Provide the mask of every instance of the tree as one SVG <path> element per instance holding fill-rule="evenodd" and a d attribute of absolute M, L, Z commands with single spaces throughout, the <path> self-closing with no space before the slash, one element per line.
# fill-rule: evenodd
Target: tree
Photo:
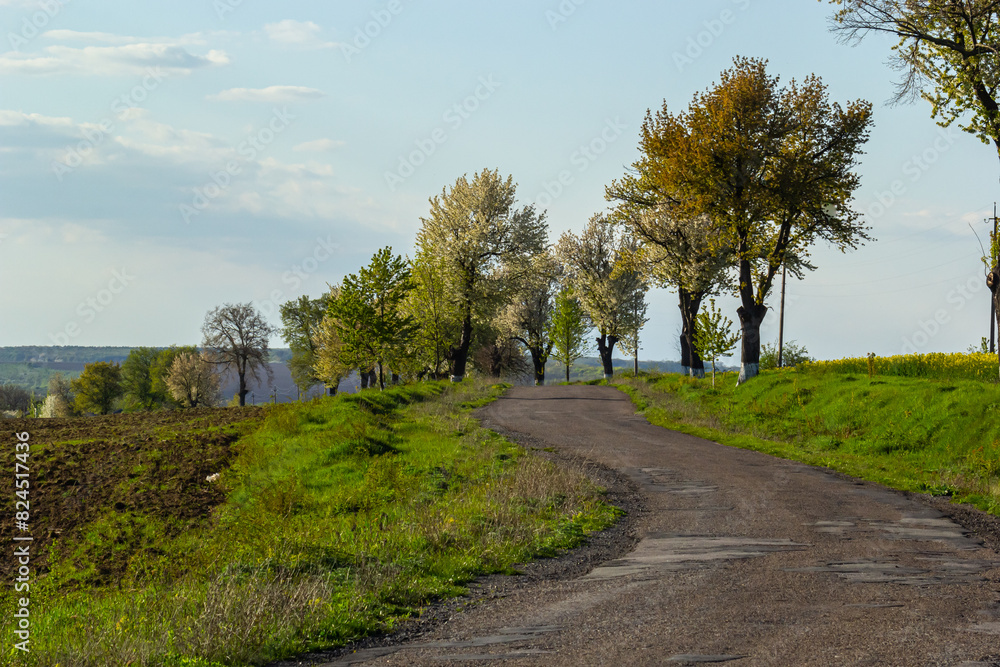
<path fill-rule="evenodd" d="M 646 313 L 645 298 L 647 286 L 641 273 L 632 260 L 637 250 L 634 240 L 617 231 L 602 214 L 593 216 L 580 237 L 568 232 L 563 234 L 555 251 L 567 273 L 568 279 L 588 318 L 598 330 L 596 341 L 606 380 L 613 376 L 612 354 L 616 343 L 631 332 L 641 328 L 637 315 Z"/>
<path fill-rule="evenodd" d="M 680 337 L 681 363 L 687 373 L 696 377 L 704 377 L 704 364 L 693 344 L 695 321 L 702 301 L 725 281 L 725 273 L 732 260 L 729 248 L 713 243 L 714 230 L 711 220 L 705 215 L 688 218 L 678 216 L 669 202 L 669 197 L 656 190 L 654 176 L 658 157 L 647 143 L 653 134 L 652 119 L 647 116 L 639 149 L 645 151 L 643 157 L 632 165 L 636 175 L 628 175 L 606 188 L 606 198 L 620 202 L 611 219 L 627 228 L 641 243 L 639 260 L 651 284 L 677 290 L 682 324 Z"/>
<path fill-rule="evenodd" d="M 555 358 L 565 366 L 566 382 L 570 381 L 570 368 L 575 361 L 586 354 L 589 350 L 587 335 L 593 327 L 587 318 L 582 306 L 574 293 L 572 287 L 566 286 L 556 295 L 551 326 L 551 335 L 554 346 Z"/>
<path fill-rule="evenodd" d="M 155 401 L 163 405 L 179 405 L 173 398 L 166 381 L 174 361 L 178 356 L 184 353 L 198 353 L 198 347 L 193 346 L 173 346 L 160 350 L 150 365 L 149 371 L 151 382 L 151 391 Z"/>
<path fill-rule="evenodd" d="M 328 390 L 330 395 L 336 395 L 341 379 L 351 372 L 351 368 L 344 360 L 343 345 L 340 335 L 341 328 L 339 322 L 330 315 L 325 315 L 313 336 L 315 348 L 313 372 Z M 331 298 L 335 299 L 339 292 L 339 287 L 331 287 Z"/>
<path fill-rule="evenodd" d="M 501 335 L 491 341 L 474 348 L 473 359 L 477 371 L 489 377 L 496 378 L 517 378 L 526 376 L 530 372 L 531 367 L 525 358 L 523 352 L 517 342 Z"/>
<path fill-rule="evenodd" d="M 783 343 L 781 367 L 794 367 L 804 362 L 813 360 L 809 355 L 808 351 L 805 346 L 800 346 L 793 340 Z M 762 347 L 761 360 L 761 369 L 764 370 L 778 368 L 778 354 L 777 345 L 764 344 Z"/>
<path fill-rule="evenodd" d="M 50 376 L 48 387 L 48 393 L 44 402 L 42 414 L 45 417 L 68 417 L 73 415 L 74 411 L 75 398 L 72 393 L 71 383 L 64 378 L 60 372 Z"/>
<path fill-rule="evenodd" d="M 712 386 L 715 387 L 716 369 L 716 359 L 722 356 L 728 356 L 733 352 L 740 336 L 732 334 L 732 321 L 716 309 L 714 298 L 709 300 L 708 307 L 697 316 L 694 338 L 695 345 L 702 357 L 710 360 L 712 367 Z"/>
<path fill-rule="evenodd" d="M 489 322 L 508 294 L 511 282 L 517 285 L 530 269 L 530 259 L 544 250 L 548 233 L 543 214 L 537 214 L 531 205 L 515 209 L 515 185 L 509 175 L 505 181 L 497 171 L 484 170 L 475 174 L 471 182 L 462 175 L 451 188 L 430 199 L 430 216 L 421 219 L 422 226 L 417 236 L 418 254 L 434 257 L 442 267 L 450 299 L 458 310 L 461 326 L 458 340 L 449 347 L 448 353 L 453 381 L 461 381 L 465 373 L 475 322 Z"/>
<path fill-rule="evenodd" d="M 833 28 L 845 42 L 857 44 L 870 33 L 890 34 L 898 38 L 892 56 L 895 67 L 904 74 L 898 83 L 894 102 L 908 101 L 920 96 L 932 104 L 931 116 L 944 128 L 961 119 L 960 129 L 974 135 L 986 144 L 992 143 L 1000 158 L 1000 76 L 1000 2 L 988 0 L 834 0 L 843 7 L 835 13 Z M 986 278 L 993 302 L 996 321 L 1000 326 L 1000 254 L 994 239 L 991 255 L 986 264 Z"/>
<path fill-rule="evenodd" d="M 521 343 L 530 354 L 534 373 L 534 382 L 537 387 L 545 384 L 545 367 L 554 344 L 550 333 L 554 294 L 557 284 L 558 264 L 550 253 L 546 252 L 537 256 L 533 262 L 534 267 L 524 284 L 514 294 L 512 302 L 502 311 L 497 325 L 512 339 Z"/>
<path fill-rule="evenodd" d="M 161 352 L 157 349 L 148 347 L 141 347 L 130 350 L 128 357 L 123 361 L 121 367 L 125 411 L 146 410 L 151 410 L 161 404 L 163 397 L 154 390 L 152 368 Z"/>
<path fill-rule="evenodd" d="M 316 334 L 328 307 L 330 299 L 329 295 L 324 295 L 317 299 L 311 299 L 307 296 L 302 296 L 295 300 L 291 300 L 281 305 L 280 312 L 283 326 L 282 336 L 292 352 L 292 357 L 288 364 L 289 371 L 299 390 L 304 394 L 312 387 L 323 381 L 315 372 Z M 337 390 L 334 386 L 331 390 L 331 395 Z"/>
<path fill-rule="evenodd" d="M 121 368 L 118 364 L 107 362 L 95 362 L 85 366 L 83 371 L 79 377 L 72 381 L 72 388 L 76 394 L 74 403 L 77 411 L 82 412 L 91 412 L 99 414 L 108 414 L 111 410 L 114 403 L 123 393 Z"/>
<path fill-rule="evenodd" d="M 429 373 L 433 378 L 442 378 L 448 374 L 442 370 L 446 363 L 452 342 L 460 337 L 462 318 L 455 302 L 450 296 L 443 262 L 427 253 L 418 253 L 411 263 L 411 277 L 414 285 L 402 306 L 402 311 L 414 320 L 416 327 L 407 358 L 414 374 L 420 377 Z"/>
<path fill-rule="evenodd" d="M 240 406 L 245 406 L 245 396 L 249 393 L 248 378 L 261 382 L 261 372 L 270 381 L 273 375 L 269 365 L 269 337 L 277 332 L 249 302 L 234 304 L 225 304 L 207 313 L 202 329 L 204 337 L 203 346 L 208 353 L 210 360 L 222 369 L 231 370 L 237 374 L 239 383 L 238 396 Z"/>
<path fill-rule="evenodd" d="M 765 60 L 737 58 L 733 68 L 722 73 L 721 82 L 695 97 L 684 114 L 671 114 L 666 107 L 646 121 L 649 151 L 658 157 L 654 176 L 661 191 L 671 198 L 672 211 L 683 220 L 706 216 L 712 221 L 712 243 L 716 248 L 730 248 L 738 277 L 734 288 L 742 301 L 738 311 L 742 332 L 740 383 L 759 373 L 760 326 L 768 310 L 764 302 L 783 264 L 794 276 L 813 267 L 807 262 L 811 245 L 823 239 L 843 251 L 870 239 L 859 215 L 849 206 L 860 179 L 853 171 L 871 125 L 871 104 L 860 99 L 843 107 L 829 101 L 825 86 L 816 75 L 779 89 L 778 79 L 767 74 Z"/>
<path fill-rule="evenodd" d="M 26 414 L 31 409 L 32 403 L 32 394 L 22 387 L 12 384 L 0 384 L 0 411 L 12 411 Z"/>
<path fill-rule="evenodd" d="M 402 304 L 412 286 L 408 264 L 399 256 L 393 256 L 391 247 L 385 247 L 373 256 L 369 266 L 362 268 L 358 274 L 351 274 L 344 279 L 337 297 L 330 302 L 328 312 L 338 328 L 342 359 L 349 365 L 364 368 L 377 366 L 380 390 L 385 388 L 384 369 L 388 366 L 398 367 L 404 357 L 415 329 L 414 319 L 402 313 Z"/>
<path fill-rule="evenodd" d="M 207 355 L 190 352 L 185 352 L 178 355 L 173 361 L 170 372 L 167 377 L 166 382 L 173 398 L 185 407 L 212 406 L 218 402 L 220 387 L 219 377 Z"/>

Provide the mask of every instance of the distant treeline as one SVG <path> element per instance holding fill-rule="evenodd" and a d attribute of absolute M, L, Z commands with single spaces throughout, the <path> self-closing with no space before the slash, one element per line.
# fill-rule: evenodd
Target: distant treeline
<path fill-rule="evenodd" d="M 12 347 L 0 347 L 0 363 L 39 363 L 48 364 L 60 362 L 65 363 L 86 364 L 103 361 L 120 363 L 126 359 L 132 347 L 63 346 L 14 346 Z M 291 351 L 285 348 L 270 349 L 271 362 L 287 362 L 291 357 Z"/>

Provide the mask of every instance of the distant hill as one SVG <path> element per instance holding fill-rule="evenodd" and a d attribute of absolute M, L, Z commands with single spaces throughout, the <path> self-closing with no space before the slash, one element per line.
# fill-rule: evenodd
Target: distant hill
<path fill-rule="evenodd" d="M 49 378 L 58 372 L 68 378 L 78 377 L 86 364 L 102 361 L 120 363 L 125 360 L 132 348 L 127 347 L 35 346 L 0 347 L 0 384 L 16 384 L 42 397 L 46 394 Z M 295 401 L 300 395 L 285 363 L 291 358 L 291 351 L 285 347 L 270 350 L 273 382 L 253 384 L 247 400 L 253 403 Z M 571 368 L 570 381 L 589 381 L 603 378 L 602 366 L 599 357 L 585 357 L 576 361 Z M 640 369 L 645 371 L 682 372 L 679 362 L 639 360 Z M 550 360 L 546 367 L 546 384 L 556 384 L 565 380 L 565 368 L 559 361 Z M 236 376 L 227 374 L 223 379 L 222 395 L 226 403 L 237 392 L 238 384 Z M 359 376 L 355 373 L 341 382 L 340 391 L 353 394 L 360 386 Z M 632 360 L 614 359 L 615 374 L 630 374 L 633 370 Z M 310 390 L 308 397 L 322 394 L 324 390 L 320 385 Z M 531 377 L 524 377 L 518 381 L 530 385 Z"/>

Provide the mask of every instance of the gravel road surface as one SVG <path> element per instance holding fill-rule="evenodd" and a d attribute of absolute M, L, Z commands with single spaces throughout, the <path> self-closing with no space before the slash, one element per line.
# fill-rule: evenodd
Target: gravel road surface
<path fill-rule="evenodd" d="M 1000 556 L 981 539 L 926 501 L 816 468 L 718 444 L 650 425 L 621 393 L 607 386 L 516 388 L 481 412 L 484 424 L 557 450 L 560 456 L 588 459 L 623 474 L 639 492 L 643 511 L 631 514 L 634 549 L 568 578 L 543 579 L 476 603 L 409 643 L 363 649 L 321 664 L 330 665 L 403 665 L 482 664 L 568 666 L 611 665 L 948 665 L 953 666 L 1000 665 Z"/>

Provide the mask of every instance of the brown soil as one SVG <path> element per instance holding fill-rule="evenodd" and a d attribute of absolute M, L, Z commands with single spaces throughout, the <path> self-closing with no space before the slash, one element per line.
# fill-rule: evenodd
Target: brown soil
<path fill-rule="evenodd" d="M 163 521 L 169 536 L 203 522 L 226 495 L 217 486 L 206 481 L 206 477 L 227 467 L 232 456 L 231 447 L 240 436 L 240 424 L 258 421 L 263 413 L 259 408 L 202 408 L 189 410 L 56 419 L 25 419 L 5 420 L 4 470 L 9 471 L 0 477 L 0 542 L 11 545 L 14 535 L 31 535 L 32 570 L 35 577 L 47 571 L 49 546 L 57 539 L 63 543 L 77 542 L 91 522 L 115 512 L 131 520 L 142 515 Z M 30 433 L 29 534 L 16 529 L 14 519 L 16 498 L 13 484 L 15 464 L 15 433 Z M 128 566 L 130 553 L 117 552 L 97 564 L 91 585 L 106 585 L 118 582 Z M 16 562 L 0 558 L 0 577 L 9 587 Z"/>

